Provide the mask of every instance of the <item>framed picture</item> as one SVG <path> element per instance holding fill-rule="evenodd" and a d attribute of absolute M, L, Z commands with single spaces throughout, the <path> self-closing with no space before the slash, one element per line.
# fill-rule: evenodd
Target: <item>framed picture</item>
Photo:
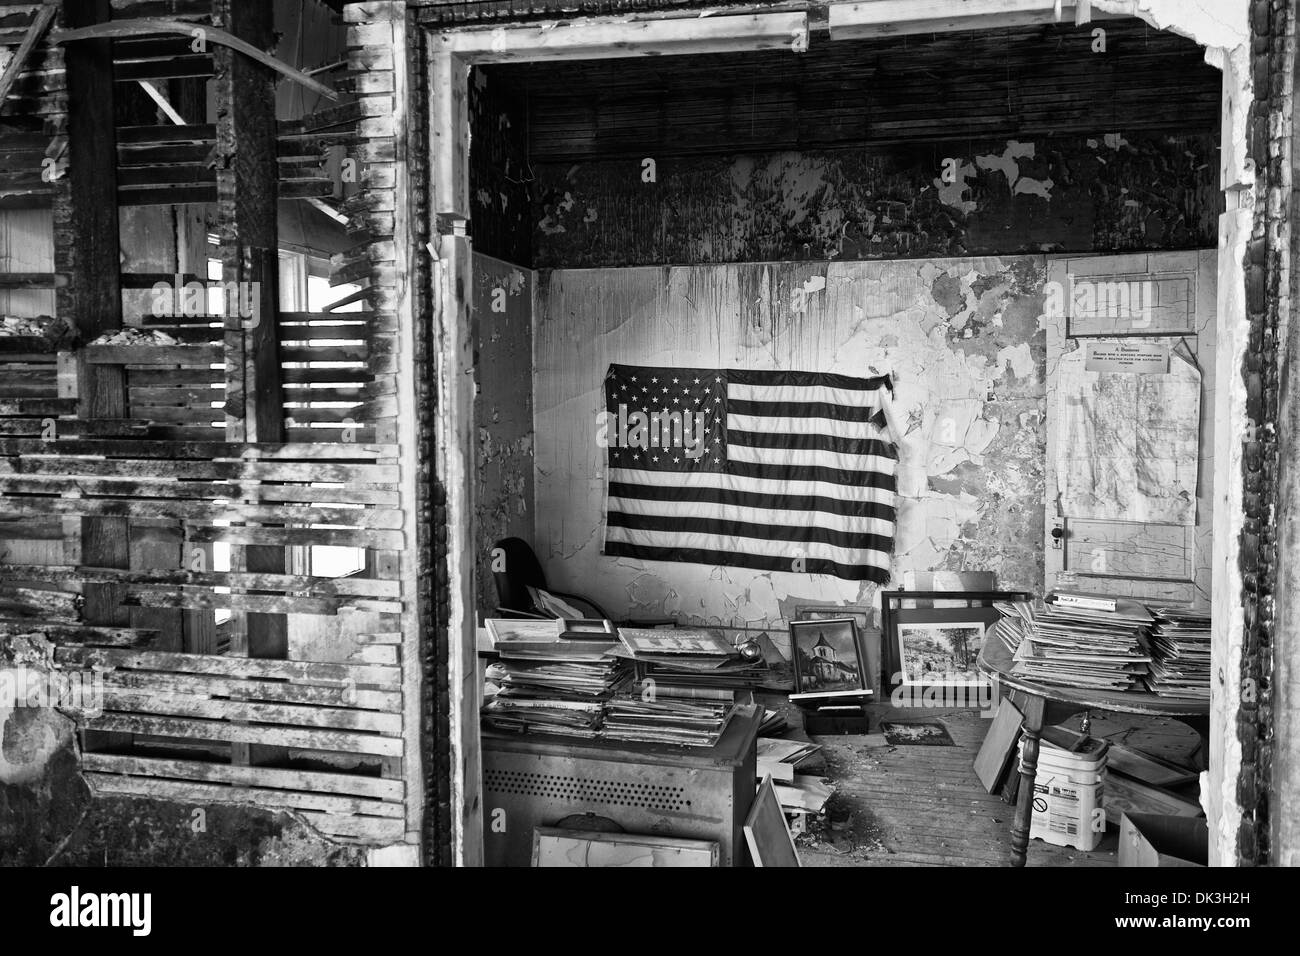
<path fill-rule="evenodd" d="M 881 680 L 881 630 L 874 622 L 878 614 L 869 607 L 818 605 L 800 605 L 795 608 L 795 620 L 830 620 L 847 617 L 852 618 L 856 624 L 859 641 L 865 656 L 867 687 L 883 691 Z"/>
<path fill-rule="evenodd" d="M 986 629 L 996 621 L 998 614 L 994 608 L 972 608 L 968 609 L 936 609 L 923 616 L 933 616 L 940 610 L 944 611 L 940 620 L 917 620 L 918 611 L 900 611 L 897 627 L 897 645 L 903 684 L 912 686 L 938 683 L 951 685 L 972 686 L 981 679 L 976 667 L 976 660 L 984 643 Z"/>
<path fill-rule="evenodd" d="M 978 671 L 977 660 L 989 630 L 1001 616 L 993 603 L 1032 599 L 1024 592 L 897 592 L 882 592 L 883 643 L 889 655 L 886 664 L 889 685 L 917 687 L 932 685 L 973 688 L 987 681 Z"/>
<path fill-rule="evenodd" d="M 871 693 L 867 683 L 865 660 L 854 619 L 847 617 L 826 620 L 792 621 L 790 625 L 792 659 L 794 664 L 795 692 L 790 699 L 803 699 L 829 697 L 860 696 Z"/>

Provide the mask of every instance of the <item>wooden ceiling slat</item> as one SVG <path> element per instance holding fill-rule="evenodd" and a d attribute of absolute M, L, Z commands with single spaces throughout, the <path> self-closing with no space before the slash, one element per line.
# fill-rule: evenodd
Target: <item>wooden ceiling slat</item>
<path fill-rule="evenodd" d="M 1151 29 L 1141 21 L 1106 21 L 1108 53 L 1091 54 L 1092 28 L 1036 27 L 912 37 L 814 43 L 806 56 L 770 51 L 727 55 L 504 65 L 484 68 L 487 82 L 520 92 L 526 100 L 531 159 L 556 162 L 622 156 L 653 147 L 659 156 L 842 145 L 890 144 L 909 138 L 922 142 L 978 135 L 1098 133 L 1114 129 L 1218 130 L 1220 73 L 1203 61 L 1203 51 L 1188 39 Z"/>

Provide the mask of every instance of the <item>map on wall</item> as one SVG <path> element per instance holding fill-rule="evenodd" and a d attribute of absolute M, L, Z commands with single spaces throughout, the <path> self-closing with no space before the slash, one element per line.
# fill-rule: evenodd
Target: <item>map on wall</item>
<path fill-rule="evenodd" d="M 1058 404 L 1064 417 L 1057 461 L 1057 477 L 1062 512 L 1075 518 L 1181 525 L 1195 525 L 1201 385 L 1200 370 L 1176 352 L 1170 353 L 1167 372 L 1088 370 L 1087 349 L 1080 348 L 1060 358 Z"/>

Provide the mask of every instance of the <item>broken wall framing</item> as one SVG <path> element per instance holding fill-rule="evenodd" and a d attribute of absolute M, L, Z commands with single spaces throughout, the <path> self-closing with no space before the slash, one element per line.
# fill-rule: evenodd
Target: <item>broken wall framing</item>
<path fill-rule="evenodd" d="M 418 381 L 406 261 L 395 252 L 406 231 L 404 4 L 359 4 L 349 11 L 347 101 L 280 123 L 271 112 L 274 75 L 302 73 L 267 58 L 270 4 L 193 0 L 172 5 L 173 27 L 149 19 L 143 6 L 104 2 L 69 4 L 60 29 L 18 75 L 1 139 L 0 206 L 53 207 L 55 262 L 39 277 L 0 276 L 5 288 L 49 288 L 72 334 L 0 338 L 0 515 L 3 532 L 0 632 L 8 642 L 49 647 L 55 667 L 103 676 L 104 708 L 76 712 L 81 776 L 97 794 L 262 808 L 292 815 L 329 841 L 409 848 L 392 858 L 414 861 L 423 826 L 421 634 L 415 547 L 421 466 L 413 409 Z M 333 258 L 330 283 L 362 290 L 321 312 L 288 311 L 278 293 L 277 199 L 321 201 L 341 192 L 329 151 L 341 145 L 359 172 L 359 193 L 333 214 L 350 222 L 351 246 Z M 204 225 L 203 203 L 220 243 L 226 311 L 160 309 L 155 288 L 207 280 Z M 173 83 L 169 123 L 125 126 L 112 101 L 142 82 Z M 124 226 L 121 231 L 161 254 L 118 256 L 119 215 L 135 205 L 162 231 L 183 222 L 192 247 Z M 316 546 L 351 547 L 365 553 L 365 571 L 346 577 L 324 577 L 296 557 Z M 199 123 L 202 98 L 184 95 L 214 78 L 218 122 Z M 134 328 L 135 339 L 92 345 L 98 334 Z M 232 549 L 230 570 L 212 565 L 216 545 Z M 241 36 L 255 44 L 252 53 L 231 48 Z"/>

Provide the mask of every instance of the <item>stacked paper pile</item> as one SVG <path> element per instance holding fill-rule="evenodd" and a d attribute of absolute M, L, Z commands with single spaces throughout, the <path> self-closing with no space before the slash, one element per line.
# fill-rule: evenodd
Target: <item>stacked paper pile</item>
<path fill-rule="evenodd" d="M 600 736 L 602 718 L 607 701 L 631 680 L 630 669 L 623 660 L 606 656 L 602 649 L 583 649 L 556 642 L 547 647 L 498 645 L 500 660 L 487 667 L 487 680 L 498 689 L 482 707 L 482 720 L 493 729 L 522 732 L 529 731 L 593 738 Z"/>
<path fill-rule="evenodd" d="M 718 634 L 706 629 L 692 628 L 657 629 L 620 627 L 617 632 L 623 648 L 617 652 L 635 661 L 638 683 L 652 682 L 662 693 L 666 688 L 669 693 L 686 689 L 732 690 L 760 685 L 769 677 L 768 665 L 760 658 L 753 660 L 742 657 L 733 646 Z M 712 696 L 705 694 L 681 692 L 680 696 Z"/>
<path fill-rule="evenodd" d="M 1030 633 L 1031 623 L 1034 617 L 1034 610 L 1032 602 L 995 602 L 994 606 L 1002 616 L 993 627 L 993 634 L 1001 637 L 1009 650 L 1014 654 L 1026 636 Z"/>
<path fill-rule="evenodd" d="M 683 699 L 657 694 L 650 700 L 647 695 L 628 694 L 615 697 L 606 705 L 603 738 L 612 741 L 642 742 L 686 746 L 713 746 L 721 735 L 734 712 L 734 706 L 728 702 Z"/>
<path fill-rule="evenodd" d="M 1038 607 L 1024 602 L 1011 605 L 1015 620 L 998 631 L 1002 634 L 1013 633 L 1021 639 L 1015 652 L 1012 672 L 1039 683 L 1111 691 L 1126 691 L 1139 684 L 1147 674 L 1152 660 L 1148 639 L 1155 618 L 1138 602 L 1121 598 L 1112 600 L 1114 610 L 1057 603 L 1053 594 Z"/>
<path fill-rule="evenodd" d="M 1164 607 L 1156 609 L 1156 619 L 1151 635 L 1152 663 L 1147 681 L 1148 689 L 1163 697 L 1196 700 L 1208 700 L 1210 696 L 1210 618 L 1208 614 Z"/>

